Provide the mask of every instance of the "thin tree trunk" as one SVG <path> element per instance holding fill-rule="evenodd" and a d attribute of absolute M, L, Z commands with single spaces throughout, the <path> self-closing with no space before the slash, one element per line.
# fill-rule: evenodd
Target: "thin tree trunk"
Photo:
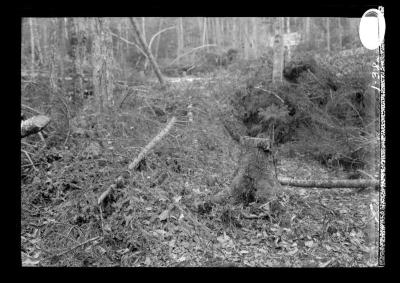
<path fill-rule="evenodd" d="M 215 18 L 215 32 L 216 42 L 217 46 L 222 46 L 223 40 L 222 42 L 221 33 L 222 35 L 221 27 L 220 18 L 216 17 L 218 18 Z"/>
<path fill-rule="evenodd" d="M 282 82 L 282 77 L 284 58 L 284 50 L 282 33 L 283 29 L 283 18 L 279 17 L 281 18 L 276 19 L 278 20 L 275 31 L 276 33 L 274 41 L 274 46 L 273 51 L 274 49 L 273 68 L 273 78 L 272 76 L 273 83 Z"/>
<path fill-rule="evenodd" d="M 207 19 L 205 16 L 203 19 L 203 28 L 202 43 L 203 46 L 206 45 L 207 39 Z"/>
<path fill-rule="evenodd" d="M 66 31 L 64 18 L 59 18 L 58 21 L 59 26 L 58 27 L 58 43 L 57 41 L 59 51 L 58 54 L 59 70 L 59 74 L 61 78 L 61 89 L 65 91 L 65 85 L 64 64 L 64 60 L 66 51 L 65 40 L 67 38 L 65 34 L 65 29 Z"/>
<path fill-rule="evenodd" d="M 329 52 L 331 51 L 330 44 L 330 23 L 329 18 L 330 17 L 326 18 L 326 31 L 327 29 L 326 33 L 327 47 L 327 51 Z"/>
<path fill-rule="evenodd" d="M 143 38 L 145 43 L 147 44 L 146 32 L 145 25 L 145 17 L 142 17 L 142 32 Z"/>
<path fill-rule="evenodd" d="M 72 103 L 76 105 L 83 101 L 83 75 L 81 63 L 82 63 L 81 58 L 81 52 L 82 48 L 81 47 L 82 41 L 78 33 L 78 24 L 79 18 L 74 18 L 70 17 L 67 21 L 68 26 L 67 26 L 69 33 L 69 38 L 71 51 L 70 53 L 73 64 L 74 90 L 72 98 Z"/>
<path fill-rule="evenodd" d="M 182 17 L 180 17 L 178 18 L 177 29 L 177 37 L 178 41 L 177 56 L 178 57 L 182 54 L 184 46 L 184 42 L 183 25 L 183 21 Z M 179 58 L 178 61 L 179 63 Z"/>
<path fill-rule="evenodd" d="M 38 54 L 38 58 L 41 65 L 43 65 L 43 55 L 41 46 L 40 33 L 39 27 L 41 27 L 36 19 L 34 19 L 34 33 L 36 33 L 35 40 L 36 38 L 36 46 Z"/>
<path fill-rule="evenodd" d="M 290 33 L 291 32 L 290 27 L 290 17 L 286 17 L 286 33 Z"/>
<path fill-rule="evenodd" d="M 124 51 L 123 44 L 120 40 L 118 43 L 119 63 L 121 67 L 122 71 L 122 75 L 125 79 L 125 68 Z M 122 34 L 123 30 L 122 25 L 122 21 L 119 21 L 118 26 L 118 33 L 121 34 Z"/>
<path fill-rule="evenodd" d="M 34 41 L 33 24 L 33 18 L 29 18 L 30 36 L 30 42 L 31 60 L 31 78 L 33 79 L 35 76 L 35 54 L 34 47 L 35 49 Z"/>
<path fill-rule="evenodd" d="M 109 22 L 108 18 L 94 18 L 94 25 L 93 56 L 93 83 L 95 96 L 99 112 L 103 113 L 105 108 L 109 109 L 115 105 L 113 93 L 114 89 L 114 84 L 111 70 L 113 63 L 113 48 L 111 35 L 109 31 Z"/>
<path fill-rule="evenodd" d="M 305 37 L 304 37 L 306 42 L 309 42 L 311 38 L 310 37 L 311 28 L 311 24 L 310 20 L 311 21 L 310 17 L 306 17 L 305 20 L 305 30 L 304 28 Z"/>
<path fill-rule="evenodd" d="M 232 39 L 233 47 L 236 48 L 238 47 L 238 22 L 237 24 L 238 18 L 232 18 Z"/>
<path fill-rule="evenodd" d="M 47 66 L 48 61 L 46 56 L 48 48 L 48 33 L 47 18 L 43 23 L 41 32 L 43 35 L 43 45 L 42 49 L 43 53 L 43 64 Z"/>
<path fill-rule="evenodd" d="M 159 48 L 161 36 L 161 33 L 157 38 L 155 50 L 155 56 L 156 60 L 158 58 Z M 164 20 L 161 16 L 159 23 L 158 31 L 159 30 L 161 30 L 163 24 L 163 20 Z"/>
<path fill-rule="evenodd" d="M 67 18 L 63 18 L 64 23 L 63 24 L 64 29 L 63 31 L 65 36 L 65 40 L 68 40 L 68 32 L 66 26 L 67 28 Z"/>
<path fill-rule="evenodd" d="M 143 50 L 146 54 L 149 59 L 155 73 L 161 85 L 162 86 L 166 85 L 165 84 L 163 77 L 159 68 L 151 52 L 146 44 L 142 35 L 138 27 L 138 25 L 135 19 L 133 18 L 129 18 L 132 25 L 135 33 Z"/>
<path fill-rule="evenodd" d="M 341 18 L 338 18 L 338 31 L 339 35 L 338 33 L 339 43 L 339 50 L 342 50 L 342 44 L 343 32 L 343 28 L 341 22 Z"/>
<path fill-rule="evenodd" d="M 241 40 L 243 47 L 244 57 L 247 61 L 249 59 L 250 51 L 250 44 L 248 36 L 249 34 L 249 28 L 248 19 L 247 17 L 245 18 L 241 18 Z"/>
<path fill-rule="evenodd" d="M 253 58 L 256 58 L 258 55 L 258 42 L 257 38 L 258 34 L 258 24 L 257 19 L 256 17 L 252 17 L 252 29 L 251 44 L 252 54 Z"/>
<path fill-rule="evenodd" d="M 51 93 L 49 97 L 49 105 L 52 105 L 54 97 L 54 94 L 58 92 L 57 77 L 57 61 L 61 62 L 57 58 L 57 51 L 60 47 L 60 43 L 58 42 L 60 38 L 57 34 L 57 30 L 61 32 L 60 25 L 62 19 L 49 19 L 50 23 L 49 30 L 49 53 L 48 57 L 49 67 L 49 77 Z M 58 28 L 57 26 L 58 23 Z"/>

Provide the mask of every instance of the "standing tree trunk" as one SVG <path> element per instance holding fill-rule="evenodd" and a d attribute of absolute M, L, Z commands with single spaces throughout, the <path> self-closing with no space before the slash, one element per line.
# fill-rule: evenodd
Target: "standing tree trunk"
<path fill-rule="evenodd" d="M 218 18 L 215 18 L 215 35 L 216 43 L 218 47 L 222 46 L 222 40 L 221 36 L 222 32 L 221 31 L 221 27 L 220 18 L 216 17 Z"/>
<path fill-rule="evenodd" d="M 124 51 L 123 45 L 122 41 L 118 41 L 118 47 L 119 59 L 119 63 L 121 67 L 122 71 L 122 77 L 125 78 L 126 76 L 125 64 Z M 122 20 L 118 24 L 118 32 L 121 36 L 123 33 Z"/>
<path fill-rule="evenodd" d="M 31 78 L 33 79 L 35 76 L 35 50 L 34 52 L 35 47 L 34 42 L 35 42 L 34 38 L 33 25 L 33 18 L 29 18 L 30 36 L 30 42 L 31 60 Z"/>
<path fill-rule="evenodd" d="M 115 105 L 113 93 L 114 87 L 113 77 L 111 72 L 113 61 L 113 50 L 112 39 L 109 30 L 109 22 L 108 18 L 94 18 L 94 29 L 93 52 L 93 79 L 94 91 L 99 113 L 103 113 L 105 108 L 109 109 Z"/>
<path fill-rule="evenodd" d="M 180 57 L 181 53 L 182 54 L 184 47 L 184 34 L 183 25 L 183 21 L 182 17 L 180 17 L 178 18 L 177 27 L 177 47 L 178 45 L 177 52 L 177 57 Z M 178 58 L 178 64 L 180 60 Z"/>
<path fill-rule="evenodd" d="M 342 50 L 342 44 L 343 32 L 343 28 L 341 22 L 341 18 L 338 18 L 338 35 L 339 43 L 338 41 L 339 45 L 339 50 Z"/>
<path fill-rule="evenodd" d="M 311 21 L 310 17 L 306 17 L 305 19 L 304 30 L 304 36 L 305 34 L 304 39 L 308 44 L 311 39 L 310 32 L 311 34 L 311 24 L 310 20 Z"/>
<path fill-rule="evenodd" d="M 290 17 L 286 17 L 286 33 L 290 33 Z"/>
<path fill-rule="evenodd" d="M 54 93 L 58 93 L 57 76 L 57 51 L 59 47 L 60 43 L 57 41 L 61 38 L 57 35 L 57 29 L 60 31 L 59 27 L 57 27 L 57 20 L 59 25 L 62 19 L 50 19 L 51 26 L 50 24 L 49 29 L 49 52 L 48 56 L 49 68 L 49 77 L 51 93 L 52 93 L 49 97 L 49 104 L 52 105 L 53 103 Z"/>
<path fill-rule="evenodd" d="M 330 44 L 330 23 L 329 18 L 330 17 L 326 18 L 326 31 L 327 29 L 326 33 L 327 47 L 327 51 L 329 52 L 331 51 Z"/>
<path fill-rule="evenodd" d="M 48 28 L 47 21 L 44 21 L 43 25 L 40 27 L 42 28 L 40 32 L 43 34 L 43 45 L 42 49 L 43 53 L 43 62 L 46 67 L 48 62 L 47 60 L 46 53 L 47 55 L 48 39 Z"/>
<path fill-rule="evenodd" d="M 39 25 L 37 20 L 34 20 L 34 33 L 36 33 L 35 40 L 36 40 L 36 44 L 35 44 L 37 51 L 39 63 L 43 66 L 43 56 L 40 39 L 40 34 Z"/>
<path fill-rule="evenodd" d="M 241 18 L 241 40 L 243 48 L 244 59 L 248 60 L 250 57 L 250 52 L 251 47 L 250 47 L 249 28 L 249 18 L 245 17 L 247 18 Z"/>
<path fill-rule="evenodd" d="M 203 46 L 207 44 L 207 19 L 205 16 L 203 19 L 203 28 L 202 43 Z M 208 51 L 208 46 L 207 49 Z"/>
<path fill-rule="evenodd" d="M 159 68 L 156 62 L 143 37 L 138 27 L 137 21 L 133 18 L 129 18 L 132 25 L 135 33 L 143 50 L 150 61 L 150 62 L 157 77 L 162 87 L 164 87 L 165 83 L 163 77 Z"/>
<path fill-rule="evenodd" d="M 234 48 L 238 48 L 239 44 L 238 35 L 238 18 L 232 18 L 232 43 Z"/>
<path fill-rule="evenodd" d="M 157 37 L 157 38 L 155 50 L 155 58 L 157 59 L 158 57 L 159 49 L 161 34 Z M 159 23 L 158 31 L 159 30 L 161 30 L 163 23 L 163 19 L 161 16 Z"/>
<path fill-rule="evenodd" d="M 143 38 L 145 43 L 147 44 L 146 32 L 145 25 L 145 17 L 142 17 L 142 32 Z"/>
<path fill-rule="evenodd" d="M 60 86 L 62 90 L 65 90 L 65 81 L 64 66 L 64 62 L 66 51 L 65 40 L 67 37 L 65 34 L 66 29 L 65 26 L 65 22 L 64 18 L 58 18 L 58 47 L 59 51 L 58 54 L 59 70 L 59 74 L 61 79 L 61 83 Z"/>
<path fill-rule="evenodd" d="M 251 42 L 251 55 L 253 59 L 257 57 L 258 55 L 258 43 L 257 39 L 258 29 L 257 19 L 256 17 L 252 17 L 251 21 L 252 25 Z"/>
<path fill-rule="evenodd" d="M 282 81 L 282 76 L 284 60 L 284 50 L 282 33 L 283 27 L 283 18 L 279 17 L 278 20 L 275 31 L 274 48 L 273 47 L 274 52 L 273 65 L 273 72 L 272 76 L 273 83 L 283 82 Z"/>
<path fill-rule="evenodd" d="M 78 33 L 78 26 L 77 22 L 80 19 L 70 17 L 67 21 L 67 28 L 69 35 L 70 49 L 70 56 L 72 60 L 73 64 L 73 85 L 74 89 L 72 97 L 72 102 L 76 107 L 78 104 L 83 102 L 83 75 L 81 63 L 82 56 L 81 51 L 82 51 L 81 44 L 82 46 L 82 41 Z"/>

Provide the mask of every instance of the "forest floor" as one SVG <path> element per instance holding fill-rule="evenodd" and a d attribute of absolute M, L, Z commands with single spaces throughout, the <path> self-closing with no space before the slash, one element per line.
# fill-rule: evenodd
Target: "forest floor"
<path fill-rule="evenodd" d="M 173 104 L 178 106 L 158 118 L 153 108 L 140 107 L 121 112 L 117 118 L 110 118 L 108 127 L 95 130 L 84 129 L 84 134 L 72 134 L 66 147 L 43 147 L 43 142 L 35 138 L 25 141 L 35 167 L 21 154 L 21 254 L 23 266 L 147 266 L 158 267 L 185 266 L 230 267 L 350 267 L 377 266 L 378 228 L 377 221 L 379 193 L 374 190 L 299 188 L 290 187 L 268 203 L 252 203 L 246 207 L 229 203 L 204 205 L 211 196 L 229 187 L 237 161 L 237 146 L 222 129 L 211 111 L 215 89 L 220 89 L 223 78 L 213 82 L 187 78 L 185 80 L 169 79 L 172 84 L 167 103 L 161 93 L 148 94 L 144 104 L 167 109 Z M 304 179 L 340 179 L 345 172 L 329 170 L 316 161 L 296 153 L 291 156 L 280 154 L 276 170 L 277 176 Z M 145 145 L 160 131 L 173 114 L 179 120 L 166 138 L 149 154 L 138 170 L 128 171 L 128 165 Z M 188 123 L 186 111 L 189 99 L 193 104 L 194 124 Z M 99 196 L 114 183 L 114 190 L 102 203 L 98 203 Z M 223 97 L 217 97 L 217 101 L 223 101 Z M 138 95 L 136 102 L 144 97 Z"/>

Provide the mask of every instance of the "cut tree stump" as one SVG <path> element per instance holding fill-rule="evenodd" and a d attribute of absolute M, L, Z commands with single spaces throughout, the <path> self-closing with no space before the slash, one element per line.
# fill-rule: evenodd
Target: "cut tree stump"
<path fill-rule="evenodd" d="M 38 115 L 21 122 L 21 138 L 37 133 L 44 129 L 49 123 L 51 121 L 50 118 L 44 115 Z"/>
<path fill-rule="evenodd" d="M 379 181 L 375 180 L 357 179 L 359 180 L 300 180 L 285 178 L 277 178 L 281 185 L 285 185 L 297 187 L 303 187 L 307 188 L 311 187 L 320 188 L 356 188 L 375 187 L 379 187 Z"/>
<path fill-rule="evenodd" d="M 258 199 L 268 199 L 282 189 L 282 187 L 271 170 L 273 168 L 269 157 L 271 153 L 270 148 L 271 144 L 269 139 L 252 137 L 246 136 L 246 130 L 245 126 L 231 115 L 224 115 L 222 118 L 222 123 L 229 134 L 234 140 L 240 144 L 241 150 L 239 158 L 239 164 L 231 184 L 231 195 L 236 202 L 248 203 Z M 213 200 L 218 201 L 225 197 L 225 193 L 214 197 Z"/>

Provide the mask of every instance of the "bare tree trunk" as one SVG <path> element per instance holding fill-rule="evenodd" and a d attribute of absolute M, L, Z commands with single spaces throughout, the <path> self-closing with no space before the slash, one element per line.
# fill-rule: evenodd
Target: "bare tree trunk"
<path fill-rule="evenodd" d="M 68 40 L 68 32 L 66 26 L 67 28 L 67 18 L 63 18 L 63 28 L 64 28 L 63 30 L 65 37 L 64 36 L 65 40 Z"/>
<path fill-rule="evenodd" d="M 327 32 L 326 33 L 327 47 L 327 51 L 329 52 L 331 51 L 330 44 L 330 24 L 329 17 L 327 17 L 326 20 L 326 28 Z"/>
<path fill-rule="evenodd" d="M 166 85 L 165 84 L 163 77 L 159 68 L 151 52 L 146 44 L 142 35 L 138 27 L 138 25 L 135 19 L 133 18 L 129 18 L 132 25 L 135 33 L 143 50 L 146 54 L 149 59 L 155 73 L 161 85 L 162 86 Z"/>
<path fill-rule="evenodd" d="M 155 50 L 155 56 L 156 60 L 158 58 L 159 48 L 161 36 L 161 33 L 157 38 Z M 158 31 L 159 30 L 161 30 L 163 24 L 163 20 L 164 20 L 161 16 L 159 23 Z"/>
<path fill-rule="evenodd" d="M 290 27 L 290 17 L 286 17 L 286 33 L 290 33 L 291 32 Z"/>
<path fill-rule="evenodd" d="M 145 43 L 147 44 L 146 32 L 145 25 L 145 17 L 142 17 L 142 32 L 143 38 Z"/>
<path fill-rule="evenodd" d="M 99 112 L 103 113 L 105 108 L 109 109 L 115 105 L 113 96 L 114 84 L 111 70 L 113 62 L 113 49 L 111 36 L 109 30 L 109 22 L 108 18 L 94 18 L 94 29 L 93 52 L 93 83 L 95 96 Z"/>
<path fill-rule="evenodd" d="M 58 92 L 57 77 L 57 51 L 59 48 L 60 44 L 58 41 L 61 37 L 57 35 L 57 30 L 61 32 L 60 25 L 62 19 L 49 19 L 50 23 L 49 32 L 49 53 L 48 57 L 49 67 L 49 77 L 51 93 L 52 93 L 49 97 L 49 104 L 52 105 L 54 96 L 54 94 Z M 57 24 L 58 22 L 59 26 L 57 28 Z"/>
<path fill-rule="evenodd" d="M 258 35 L 258 24 L 257 19 L 256 17 L 252 17 L 252 26 L 251 43 L 252 57 L 255 58 L 258 56 L 258 39 L 257 41 Z"/>
<path fill-rule="evenodd" d="M 43 63 L 47 66 L 48 61 L 46 56 L 48 48 L 48 29 L 47 20 L 43 23 L 41 32 L 43 35 L 43 49 L 42 47 L 43 55 Z"/>
<path fill-rule="evenodd" d="M 276 33 L 274 41 L 274 46 L 273 51 L 274 49 L 273 68 L 273 78 L 272 76 L 273 83 L 282 82 L 282 77 L 284 58 L 284 50 L 282 33 L 283 27 L 283 18 L 279 17 L 278 20 L 275 31 Z"/>
<path fill-rule="evenodd" d="M 71 51 L 70 54 L 73 64 L 74 90 L 72 98 L 72 103 L 76 105 L 83 101 L 83 75 L 81 63 L 81 53 L 82 49 L 81 47 L 82 41 L 78 33 L 78 26 L 77 21 L 79 21 L 79 18 L 71 18 L 73 17 L 67 19 L 67 27 L 69 34 L 69 39 Z"/>
<path fill-rule="evenodd" d="M 118 43 L 119 63 L 121 67 L 122 71 L 122 77 L 126 78 L 125 72 L 126 72 L 125 68 L 125 64 L 124 51 L 123 44 L 120 40 Z M 119 21 L 118 26 L 118 33 L 122 35 L 123 31 L 122 25 L 122 21 Z"/>
<path fill-rule="evenodd" d="M 36 33 L 35 39 L 36 41 L 36 45 L 38 56 L 39 62 L 42 66 L 43 64 L 43 55 L 41 46 L 40 33 L 39 26 L 40 26 L 37 20 L 35 19 L 33 23 L 34 23 L 34 33 Z"/>
<path fill-rule="evenodd" d="M 221 27 L 220 18 L 216 17 L 218 18 L 215 18 L 215 37 L 217 46 L 222 46 L 222 41 L 223 43 L 221 36 L 222 32 L 221 31 Z"/>
<path fill-rule="evenodd" d="M 238 48 L 239 44 L 238 35 L 238 18 L 232 18 L 232 41 L 234 48 Z"/>
<path fill-rule="evenodd" d="M 61 78 L 61 89 L 65 91 L 65 84 L 64 63 L 65 55 L 66 51 L 65 40 L 67 38 L 65 35 L 66 28 L 65 27 L 65 18 L 58 18 L 58 25 L 59 23 L 58 30 L 58 47 L 59 51 L 58 54 L 59 70 L 59 74 Z"/>
<path fill-rule="evenodd" d="M 306 17 L 305 20 L 305 29 L 304 31 L 305 35 L 304 37 L 306 42 L 309 42 L 311 38 L 310 39 L 311 28 L 311 24 L 310 20 L 311 21 L 310 17 Z"/>
<path fill-rule="evenodd" d="M 342 50 L 342 44 L 343 32 L 343 28 L 341 22 L 341 18 L 338 18 L 338 30 L 339 46 L 339 50 Z"/>
<path fill-rule="evenodd" d="M 29 18 L 30 36 L 30 42 L 31 60 L 31 78 L 33 79 L 35 76 L 35 47 L 34 42 L 35 42 L 34 38 L 33 25 L 33 18 Z"/>
<path fill-rule="evenodd" d="M 177 27 L 177 36 L 178 42 L 177 47 L 178 45 L 177 52 L 177 57 L 178 57 L 182 54 L 184 46 L 184 40 L 183 21 L 182 17 L 180 17 L 178 18 Z M 179 63 L 179 58 L 178 61 Z"/>
<path fill-rule="evenodd" d="M 207 44 L 207 19 L 205 16 L 203 19 L 203 28 L 202 43 L 203 46 Z"/>
<path fill-rule="evenodd" d="M 243 48 L 244 59 L 248 60 L 250 56 L 250 39 L 248 35 L 249 35 L 249 24 L 247 16 L 246 18 L 241 18 L 241 26 L 240 24 L 241 30 L 241 40 Z"/>

